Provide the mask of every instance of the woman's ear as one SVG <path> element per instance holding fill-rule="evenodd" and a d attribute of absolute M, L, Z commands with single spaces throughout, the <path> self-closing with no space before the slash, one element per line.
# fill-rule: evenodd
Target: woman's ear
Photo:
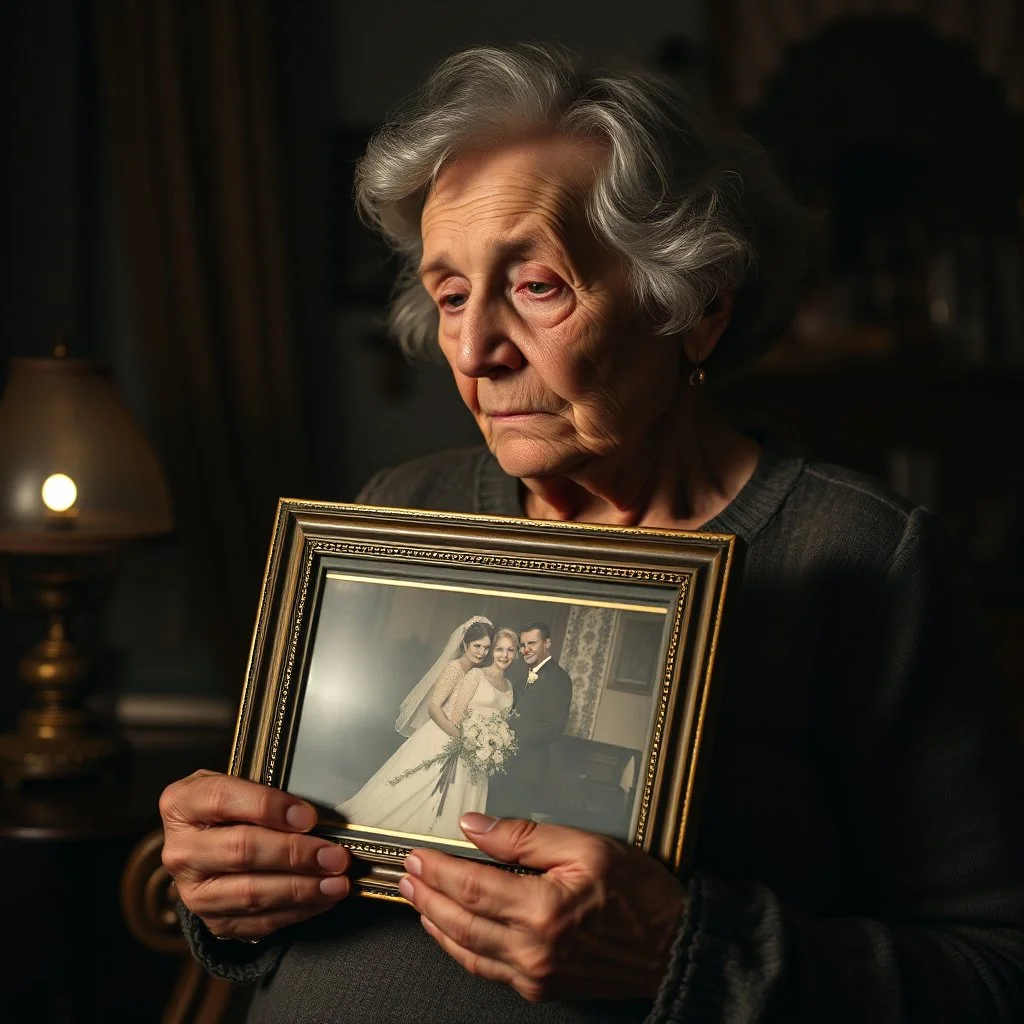
<path fill-rule="evenodd" d="M 734 290 L 728 290 L 716 298 L 706 309 L 700 321 L 683 335 L 683 345 L 685 354 L 692 364 L 698 365 L 707 360 L 731 322 L 734 306 Z"/>

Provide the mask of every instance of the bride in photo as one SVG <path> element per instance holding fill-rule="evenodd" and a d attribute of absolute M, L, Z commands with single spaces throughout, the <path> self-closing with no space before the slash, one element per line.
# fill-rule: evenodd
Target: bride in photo
<path fill-rule="evenodd" d="M 458 736 L 458 725 L 470 708 L 507 711 L 512 705 L 512 689 L 503 672 L 515 660 L 519 637 L 511 630 L 502 629 L 495 638 L 492 622 L 482 616 L 475 616 L 454 630 L 439 658 L 402 703 L 395 725 L 396 731 L 409 737 L 355 795 L 335 807 L 349 822 L 410 833 L 463 838 L 457 822 L 464 812 L 485 810 L 488 780 L 473 782 L 460 761 L 442 802 L 442 794 L 436 790 L 441 768 L 436 766 L 411 772 L 425 761 L 438 756 L 452 737 Z M 484 668 L 493 643 L 494 659 Z"/>

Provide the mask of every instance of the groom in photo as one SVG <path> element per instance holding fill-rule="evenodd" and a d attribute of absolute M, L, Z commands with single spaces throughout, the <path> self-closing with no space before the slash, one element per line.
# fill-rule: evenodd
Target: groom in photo
<path fill-rule="evenodd" d="M 486 810 L 488 814 L 504 817 L 529 818 L 533 813 L 549 814 L 550 780 L 547 775 L 551 743 L 565 731 L 572 697 L 572 683 L 568 674 L 551 655 L 550 627 L 545 623 L 535 620 L 520 630 L 520 651 L 528 671 L 526 679 L 514 685 L 514 710 L 519 714 L 509 722 L 518 740 L 518 752 L 508 765 L 506 774 L 495 776 L 490 780 Z"/>

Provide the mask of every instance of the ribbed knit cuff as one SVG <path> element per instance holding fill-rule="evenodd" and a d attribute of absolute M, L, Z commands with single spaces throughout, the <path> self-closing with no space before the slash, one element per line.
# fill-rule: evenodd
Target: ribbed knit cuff
<path fill-rule="evenodd" d="M 698 872 L 690 880 L 686 912 L 674 945 L 668 971 L 646 1024 L 716 1024 L 724 1020 L 737 1023 L 757 1020 L 781 974 L 783 941 L 781 911 L 773 894 L 762 886 L 729 884 Z"/>
<path fill-rule="evenodd" d="M 200 919 L 179 903 L 178 911 L 183 933 L 197 962 L 212 976 L 237 983 L 252 982 L 264 976 L 276 967 L 283 949 L 283 943 L 270 937 L 256 944 L 217 939 Z"/>

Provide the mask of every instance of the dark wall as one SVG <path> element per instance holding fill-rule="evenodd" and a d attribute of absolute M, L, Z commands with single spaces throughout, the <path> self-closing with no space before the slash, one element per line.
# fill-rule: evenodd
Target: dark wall
<path fill-rule="evenodd" d="M 75 337 L 83 352 L 93 350 L 104 324 L 95 301 L 94 256 L 99 212 L 94 201 L 97 149 L 90 130 L 94 111 L 83 63 L 84 5 L 67 0 L 39 4 L 26 0 L 8 0 L 0 14 L 0 182 L 0 348 L 3 356 L 47 354 L 59 336 Z"/>

